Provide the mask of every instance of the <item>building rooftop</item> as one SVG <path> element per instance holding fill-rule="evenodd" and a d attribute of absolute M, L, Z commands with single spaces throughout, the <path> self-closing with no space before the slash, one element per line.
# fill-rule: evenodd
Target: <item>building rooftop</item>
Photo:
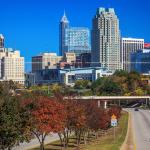
<path fill-rule="evenodd" d="M 64 14 L 61 20 L 61 22 L 69 23 L 68 19 L 67 19 L 65 11 L 64 10 Z"/>
<path fill-rule="evenodd" d="M 129 40 L 140 41 L 144 41 L 144 39 L 138 38 L 127 37 L 123 37 L 122 40 Z"/>
<path fill-rule="evenodd" d="M 4 39 L 4 37 L 1 33 L 0 35 L 0 38 L 3 39 Z"/>

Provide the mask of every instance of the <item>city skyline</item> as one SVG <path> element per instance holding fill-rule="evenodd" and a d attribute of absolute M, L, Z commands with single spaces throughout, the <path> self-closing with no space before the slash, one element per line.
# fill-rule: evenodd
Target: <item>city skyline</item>
<path fill-rule="evenodd" d="M 108 0 L 100 2 L 97 0 L 91 1 L 88 5 L 85 0 L 80 1 L 78 0 L 70 2 L 66 0 L 61 1 L 57 0 L 51 3 L 46 0 L 42 1 L 40 0 L 35 3 L 35 1 L 29 2 L 29 0 L 20 2 L 16 0 L 12 3 L 10 0 L 6 0 L 5 2 L 1 1 L 2 6 L 3 4 L 2 12 L 0 16 L 3 23 L 0 24 L 0 32 L 4 35 L 6 43 L 5 46 L 8 47 L 12 47 L 16 49 L 20 49 L 22 55 L 26 58 L 26 62 L 31 61 L 31 57 L 38 54 L 42 52 L 54 52 L 59 53 L 59 23 L 65 8 L 68 18 L 72 24 L 71 25 L 79 27 L 80 26 L 88 27 L 91 31 L 92 21 L 93 16 L 94 18 L 95 10 L 99 7 L 113 7 L 117 14 L 120 21 L 120 27 L 122 37 L 144 38 L 146 43 L 150 41 L 149 32 L 148 27 L 149 29 L 150 22 L 148 18 L 148 5 L 150 2 L 147 0 L 143 0 L 142 3 L 135 3 L 131 1 L 127 0 L 127 1 L 123 0 L 119 3 L 117 0 L 113 1 Z M 4 8 L 8 10 L 7 12 L 3 10 Z M 142 24 L 144 20 L 146 23 Z M 55 8 L 57 4 L 57 9 Z M 6 4 L 9 2 L 9 5 Z"/>

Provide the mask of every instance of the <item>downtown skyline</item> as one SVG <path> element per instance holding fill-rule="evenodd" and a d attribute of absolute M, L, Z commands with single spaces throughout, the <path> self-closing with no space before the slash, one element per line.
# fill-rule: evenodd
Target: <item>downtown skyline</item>
<path fill-rule="evenodd" d="M 136 5 L 134 2 L 127 0 L 128 1 L 123 0 L 119 2 L 117 0 L 113 1 L 108 0 L 100 2 L 98 0 L 92 1 L 89 0 L 89 4 L 87 4 L 85 0 L 80 1 L 78 0 L 70 2 L 66 0 L 51 2 L 50 4 L 47 0 L 41 1 L 37 1 L 36 5 L 34 0 L 32 2 L 26 1 L 19 2 L 18 0 L 15 0 L 13 5 L 9 0 L 6 0 L 6 2 L 0 2 L 5 6 L 1 9 L 8 8 L 7 12 L 3 11 L 0 15 L 2 23 L 0 25 L 0 32 L 4 35 L 6 43 L 5 47 L 12 47 L 21 50 L 21 54 L 26 58 L 26 62 L 31 61 L 31 57 L 38 54 L 42 52 L 59 52 L 59 22 L 63 14 L 64 8 L 65 8 L 68 18 L 73 26 L 82 27 L 88 27 L 91 31 L 92 20 L 94 16 L 95 12 L 98 7 L 113 7 L 117 14 L 120 21 L 120 28 L 122 37 L 127 37 L 144 38 L 146 42 L 150 42 L 150 30 L 148 30 L 150 24 L 148 12 L 148 5 L 150 2 L 147 0 L 143 0 L 142 3 L 137 2 Z M 9 1 L 9 6 L 5 3 Z"/>

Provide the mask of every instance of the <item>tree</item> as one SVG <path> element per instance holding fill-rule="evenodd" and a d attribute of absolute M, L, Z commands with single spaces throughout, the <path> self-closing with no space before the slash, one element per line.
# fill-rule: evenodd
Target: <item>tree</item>
<path fill-rule="evenodd" d="M 133 71 L 129 73 L 128 76 L 127 80 L 128 82 L 128 89 L 132 92 L 134 92 L 137 88 L 138 87 L 141 80 L 140 78 L 140 74 L 134 71 Z"/>
<path fill-rule="evenodd" d="M 106 95 L 104 96 L 111 95 L 121 95 L 122 91 L 119 85 L 120 84 L 115 83 L 111 78 L 105 77 L 104 78 L 100 78 L 96 81 L 93 83 L 92 88 L 93 92 L 97 95 Z"/>
<path fill-rule="evenodd" d="M 90 88 L 91 84 L 91 82 L 87 80 L 77 80 L 75 83 L 75 84 L 74 88 L 77 89 L 86 89 Z"/>
<path fill-rule="evenodd" d="M 40 144 L 40 149 L 43 150 L 44 150 L 44 143 L 46 136 L 52 132 L 56 132 L 56 133 L 61 131 L 64 130 L 64 122 L 65 120 L 64 109 L 63 105 L 51 98 L 52 99 L 45 97 L 36 97 L 36 99 L 34 100 L 29 99 L 24 101 L 23 106 L 23 107 L 30 116 L 30 130 L 37 138 Z"/>
<path fill-rule="evenodd" d="M 108 128 L 110 125 L 110 115 L 109 117 L 108 112 L 103 109 L 99 108 L 98 109 L 97 102 L 95 101 L 89 101 L 91 102 L 86 102 L 85 104 L 86 110 L 87 126 L 87 130 L 88 134 L 88 136 L 90 131 L 94 132 L 96 138 L 98 138 L 98 134 L 100 130 L 104 130 L 108 129 Z"/>
<path fill-rule="evenodd" d="M 124 70 L 116 70 L 114 74 L 112 75 L 114 76 L 123 77 L 127 77 L 128 76 L 128 72 Z"/>
<path fill-rule="evenodd" d="M 7 148 L 9 150 L 14 146 L 19 144 L 19 143 L 24 141 L 24 140 L 28 141 L 30 137 L 29 133 L 28 135 L 27 124 L 27 119 L 25 115 L 26 114 L 23 114 L 20 108 L 20 101 L 14 97 L 5 97 L 2 102 L 0 107 L 0 149 L 4 150 L 5 149 Z M 2 99 L 0 100 L 2 101 Z"/>
<path fill-rule="evenodd" d="M 122 111 L 121 107 L 117 106 L 113 106 L 109 109 L 108 113 L 110 116 L 110 118 L 113 114 L 114 115 L 118 118 L 116 119 L 119 119 L 121 115 L 121 109 Z"/>
<path fill-rule="evenodd" d="M 83 133 L 83 130 L 86 124 L 86 118 L 84 106 L 79 103 L 79 102 L 68 97 L 68 99 L 63 99 L 60 95 L 56 98 L 59 99 L 64 106 L 64 109 L 66 113 L 65 116 L 66 114 L 65 128 L 64 130 L 58 133 L 58 134 L 60 138 L 62 144 L 63 142 L 64 148 L 66 148 L 68 147 L 69 139 L 69 135 L 70 137 L 72 130 L 75 134 L 78 147 L 79 146 L 81 141 L 81 137 Z"/>

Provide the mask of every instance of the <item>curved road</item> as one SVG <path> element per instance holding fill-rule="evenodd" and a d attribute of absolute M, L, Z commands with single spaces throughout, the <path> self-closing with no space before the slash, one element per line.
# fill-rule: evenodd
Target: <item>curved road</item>
<path fill-rule="evenodd" d="M 129 109 L 129 110 L 131 114 L 132 123 L 133 133 L 134 139 L 134 143 L 136 146 L 135 150 L 150 150 L 150 111 L 148 110 L 144 110 L 134 111 L 134 109 Z"/>
<path fill-rule="evenodd" d="M 28 150 L 39 146 L 39 143 L 37 139 L 36 138 L 32 140 L 28 143 L 25 142 L 20 144 L 20 145 L 13 148 L 12 150 Z M 45 145 L 46 144 L 59 140 L 58 134 L 51 134 L 51 135 L 46 137 L 45 141 Z"/>

